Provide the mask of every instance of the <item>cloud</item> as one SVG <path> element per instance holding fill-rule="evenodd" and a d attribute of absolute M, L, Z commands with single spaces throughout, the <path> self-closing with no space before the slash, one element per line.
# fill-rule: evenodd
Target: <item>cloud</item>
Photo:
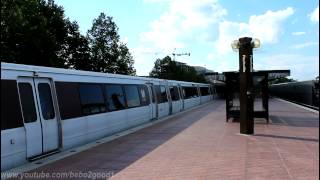
<path fill-rule="evenodd" d="M 224 16 L 227 15 L 227 10 L 220 6 L 216 0 L 173 0 L 167 1 L 168 5 L 168 9 L 162 13 L 160 17 L 149 24 L 149 30 L 140 34 L 140 39 L 138 49 L 152 48 L 156 52 L 161 52 L 163 56 L 170 54 L 176 49 L 187 48 L 189 42 L 192 41 L 203 42 L 210 38 L 208 29 L 213 26 L 216 27 L 217 23 L 221 21 Z M 134 59 L 139 59 L 136 63 L 136 67 L 140 68 L 142 74 L 147 74 L 147 71 L 150 71 L 152 67 L 148 66 L 154 64 L 150 62 L 150 54 L 138 53 L 137 50 L 134 54 Z M 165 0 L 144 0 L 147 2 L 165 2 Z M 156 58 L 152 58 L 153 62 Z M 141 73 L 137 68 L 137 72 Z"/>
<path fill-rule="evenodd" d="M 218 71 L 224 71 L 237 70 L 238 64 L 227 59 L 237 59 L 236 53 L 228 53 L 232 50 L 230 45 L 232 41 L 243 36 L 249 36 L 260 39 L 262 44 L 270 44 L 277 43 L 283 33 L 283 27 L 286 20 L 294 14 L 294 9 L 290 7 L 276 11 L 267 11 L 263 14 L 250 16 L 247 22 L 237 22 L 226 20 L 227 10 L 220 6 L 216 0 L 173 0 L 168 2 L 168 9 L 157 19 L 153 21 L 149 24 L 149 30 L 140 34 L 140 41 L 136 48 L 134 48 L 133 55 L 136 61 L 135 66 L 139 75 L 147 75 L 152 69 L 155 60 L 171 54 L 175 48 L 183 48 L 187 49 L 190 42 L 195 43 L 201 41 L 201 43 L 208 43 L 207 45 L 215 47 L 213 51 L 208 54 L 200 63 L 189 57 L 184 60 L 182 56 L 179 60 L 190 64 L 206 64 L 208 68 Z M 218 37 L 213 39 L 212 34 L 213 30 L 217 32 Z M 275 66 L 268 64 L 264 67 L 274 69 Z M 304 32 L 294 32 L 295 35 L 302 35 Z M 278 57 L 273 57 L 273 59 L 282 59 Z M 159 0 L 149 0 L 152 1 L 161 1 Z"/>
<path fill-rule="evenodd" d="M 179 29 L 176 26 L 177 19 L 178 17 L 173 16 L 167 13 L 163 15 L 162 15 L 159 20 L 153 21 L 150 25 L 151 31 L 140 34 L 140 41 L 143 43 L 148 43 L 157 48 L 169 50 L 173 50 L 175 48 L 180 48 L 184 47 L 184 44 L 177 39 L 180 33 Z"/>
<path fill-rule="evenodd" d="M 143 0 L 144 3 L 161 3 L 171 1 L 169 0 Z"/>
<path fill-rule="evenodd" d="M 212 53 L 209 53 L 207 56 L 207 60 L 213 60 L 215 57 L 216 56 Z"/>
<path fill-rule="evenodd" d="M 296 36 L 305 35 L 307 33 L 305 32 L 292 32 L 292 35 Z"/>
<path fill-rule="evenodd" d="M 132 48 L 132 54 L 135 60 L 134 66 L 138 73 L 140 73 L 137 75 L 148 75 L 151 70 L 152 70 L 154 63 L 154 62 L 156 59 L 164 56 L 164 54 L 160 51 L 152 47 L 140 46 L 139 46 L 135 48 Z"/>
<path fill-rule="evenodd" d="M 233 71 L 237 71 L 239 69 L 238 58 L 238 53 L 231 53 L 227 55 L 217 54 L 219 53 L 210 52 L 212 53 L 209 53 L 204 61 L 208 68 L 217 72 Z"/>
<path fill-rule="evenodd" d="M 196 0 L 198 1 L 190 0 L 176 0 L 174 1 L 173 1 L 170 7 L 170 13 L 171 11 L 174 16 L 176 16 L 180 17 L 182 21 L 180 22 L 181 29 L 186 30 L 190 28 L 203 28 L 207 27 L 211 24 L 219 21 L 223 16 L 227 15 L 227 10 L 223 8 L 218 4 L 216 0 Z"/>
<path fill-rule="evenodd" d="M 262 43 L 268 43 L 270 44 L 277 43 L 283 31 L 282 28 L 284 21 L 294 13 L 292 6 L 282 10 L 274 11 L 269 10 L 265 13 L 261 15 L 251 15 L 248 22 L 241 22 L 223 21 L 219 23 L 219 35 L 218 39 L 215 43 L 215 46 L 218 52 L 218 53 L 225 54 L 231 52 L 231 48 L 230 45 L 232 41 L 240 37 L 244 36 L 248 36 L 260 39 Z"/>
<path fill-rule="evenodd" d="M 230 52 L 231 52 L 231 42 L 236 39 L 237 39 L 242 36 L 250 36 L 249 32 L 249 28 L 248 24 L 244 23 L 240 23 L 228 21 L 224 21 L 220 23 L 219 24 L 219 36 L 216 42 L 215 43 L 215 47 L 217 51 L 217 53 L 222 54 L 226 54 Z"/>
<path fill-rule="evenodd" d="M 211 25 L 220 21 L 222 17 L 226 15 L 227 11 L 218 4 L 216 0 L 175 0 L 171 1 L 170 0 L 169 9 L 162 14 L 160 18 L 150 23 L 150 31 L 146 32 L 140 34 L 140 39 L 142 43 L 149 43 L 155 47 L 172 51 L 175 48 L 185 48 L 184 39 L 189 39 L 195 38 L 194 35 L 195 31 L 200 31 L 198 30 L 204 29 Z"/>
<path fill-rule="evenodd" d="M 317 6 L 315 10 L 308 15 L 309 16 L 311 21 L 317 23 L 319 22 L 319 6 Z"/>
<path fill-rule="evenodd" d="M 254 69 L 263 70 L 274 70 L 289 69 L 291 72 L 291 77 L 295 79 L 304 80 L 310 80 L 315 78 L 315 76 L 319 74 L 319 56 L 308 56 L 300 54 L 274 54 L 276 55 L 271 55 L 258 57 L 256 56 L 255 60 Z"/>
<path fill-rule="evenodd" d="M 294 49 L 299 49 L 308 47 L 312 46 L 319 45 L 319 42 L 308 42 L 304 43 L 298 44 L 292 46 L 291 48 Z"/>

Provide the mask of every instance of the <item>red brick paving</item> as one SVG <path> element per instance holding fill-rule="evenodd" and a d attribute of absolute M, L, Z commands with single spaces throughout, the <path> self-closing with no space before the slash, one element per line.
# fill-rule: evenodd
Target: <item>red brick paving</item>
<path fill-rule="evenodd" d="M 255 126 L 255 135 L 251 136 L 239 135 L 239 123 L 225 122 L 225 101 L 217 100 L 204 107 L 192 110 L 173 118 L 110 142 L 44 166 L 32 172 L 66 172 L 70 171 L 93 172 L 111 172 L 115 174 L 110 179 L 170 179 L 179 180 L 196 179 L 251 180 L 283 180 L 288 179 L 315 180 L 319 179 L 319 115 L 277 100 L 270 100 L 270 119 L 277 119 L 276 123 L 265 124 L 258 120 Z"/>

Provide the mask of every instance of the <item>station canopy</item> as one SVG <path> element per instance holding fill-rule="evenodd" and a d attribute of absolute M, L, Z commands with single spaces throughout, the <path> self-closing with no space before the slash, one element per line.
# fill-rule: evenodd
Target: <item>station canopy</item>
<path fill-rule="evenodd" d="M 267 75 L 268 77 L 269 82 L 271 80 L 273 80 L 279 78 L 283 78 L 289 76 L 290 76 L 290 70 L 258 70 L 260 71 L 256 71 L 252 72 L 253 78 L 254 76 Z M 224 75 L 229 75 L 233 74 L 235 75 L 239 73 L 238 71 L 232 71 L 228 72 L 223 72 Z"/>

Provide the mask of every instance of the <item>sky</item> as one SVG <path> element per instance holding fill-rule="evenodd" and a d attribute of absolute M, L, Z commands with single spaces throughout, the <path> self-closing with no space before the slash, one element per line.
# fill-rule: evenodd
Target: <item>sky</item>
<path fill-rule="evenodd" d="M 291 69 L 291 78 L 298 80 L 310 80 L 319 75 L 319 4 L 317 0 L 270 0 L 266 1 L 256 0 L 243 0 L 239 1 L 231 0 L 226 1 L 218 0 L 55 0 L 57 4 L 64 7 L 66 17 L 73 21 L 77 21 L 80 27 L 80 31 L 84 36 L 91 27 L 93 21 L 103 11 L 107 16 L 112 16 L 119 29 L 119 34 L 122 42 L 126 43 L 135 60 L 134 66 L 137 71 L 137 75 L 148 75 L 152 69 L 157 58 L 162 58 L 168 55 L 172 57 L 172 53 L 190 53 L 190 56 L 176 56 L 175 60 L 196 66 L 202 66 L 216 72 L 237 71 L 239 67 L 238 52 L 232 51 L 231 42 L 245 36 L 260 39 L 261 47 L 254 50 L 253 54 L 254 70 Z"/>

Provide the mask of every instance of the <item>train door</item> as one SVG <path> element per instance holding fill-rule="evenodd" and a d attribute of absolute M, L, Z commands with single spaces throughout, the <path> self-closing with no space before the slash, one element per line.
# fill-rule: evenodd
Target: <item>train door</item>
<path fill-rule="evenodd" d="M 196 103 L 196 105 L 200 105 L 202 103 L 201 100 L 201 96 L 200 87 L 198 85 L 196 86 L 198 98 L 196 99 L 198 99 Z"/>
<path fill-rule="evenodd" d="M 216 89 L 212 84 L 210 87 L 211 100 L 213 100 L 215 98 L 215 94 L 217 94 Z"/>
<path fill-rule="evenodd" d="M 155 85 L 155 90 L 157 98 L 158 116 L 156 117 L 161 118 L 165 116 L 169 115 L 169 102 L 166 85 L 157 85 L 156 87 Z"/>
<path fill-rule="evenodd" d="M 179 92 L 181 96 L 180 95 L 181 99 L 181 105 L 182 103 L 181 111 L 183 111 L 185 106 L 184 105 L 184 95 L 185 97 L 184 91 L 182 87 L 182 86 L 179 85 Z"/>
<path fill-rule="evenodd" d="M 180 86 L 178 85 L 176 86 L 178 94 L 179 98 L 178 96 L 179 100 L 179 111 L 183 111 L 183 99 L 182 95 L 180 91 Z"/>
<path fill-rule="evenodd" d="M 152 114 L 151 119 L 157 119 L 158 117 L 158 106 L 157 101 L 156 94 L 155 90 L 154 85 L 153 83 L 147 83 L 149 88 L 149 92 L 151 93 L 149 93 L 151 96 L 151 112 Z"/>
<path fill-rule="evenodd" d="M 172 100 L 170 92 L 170 86 L 166 86 L 168 99 L 169 111 L 169 115 L 173 114 L 172 113 L 172 107 L 173 109 L 172 105 L 173 106 L 172 104 Z"/>
<path fill-rule="evenodd" d="M 58 121 L 56 115 L 54 105 L 54 99 L 52 95 L 52 86 L 50 80 L 47 78 L 36 78 L 22 77 L 18 79 L 18 84 L 20 100 L 23 114 L 25 130 L 26 130 L 27 158 L 30 158 L 56 150 L 59 148 L 59 140 Z"/>
<path fill-rule="evenodd" d="M 213 90 L 210 84 L 209 88 L 209 92 L 210 100 L 214 99 L 212 98 Z"/>
<path fill-rule="evenodd" d="M 201 89 L 206 87 L 202 87 L 198 86 L 199 90 L 200 104 L 202 104 L 207 101 L 206 100 L 207 97 L 203 97 L 207 95 L 203 94 L 203 92 L 201 92 Z"/>

